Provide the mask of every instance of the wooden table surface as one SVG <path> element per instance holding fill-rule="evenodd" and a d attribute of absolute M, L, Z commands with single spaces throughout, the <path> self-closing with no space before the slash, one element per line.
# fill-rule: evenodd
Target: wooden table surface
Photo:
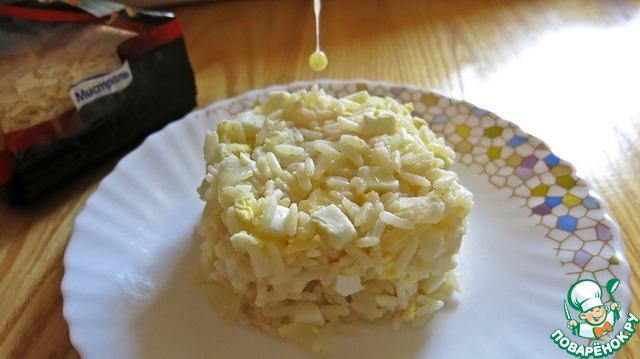
<path fill-rule="evenodd" d="M 626 256 L 633 270 L 630 283 L 633 293 L 632 313 L 640 314 L 638 272 L 640 268 L 640 1 L 606 0 L 465 0 L 434 1 L 414 0 L 324 0 L 321 22 L 321 43 L 330 60 L 327 70 L 316 74 L 308 68 L 307 59 L 315 46 L 312 0 L 246 0 L 213 2 L 169 7 L 181 22 L 197 82 L 199 106 L 270 85 L 323 78 L 386 81 L 434 89 L 446 95 L 474 103 L 520 125 L 527 132 L 544 139 L 559 156 L 571 162 L 605 200 L 623 233 Z M 73 229 L 74 220 L 87 199 L 117 162 L 117 158 L 82 176 L 33 207 L 16 209 L 0 203 L 0 358 L 78 358 L 69 340 L 68 328 L 62 315 L 63 299 L 59 288 L 64 273 L 62 258 Z M 619 351 L 620 359 L 640 356 L 640 336 L 636 336 Z"/>

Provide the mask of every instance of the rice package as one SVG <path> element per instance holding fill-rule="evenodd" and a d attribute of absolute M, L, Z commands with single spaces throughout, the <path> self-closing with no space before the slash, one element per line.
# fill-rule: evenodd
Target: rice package
<path fill-rule="evenodd" d="M 117 3 L 100 1 L 78 2 L 61 2 L 16 1 L 0 7 L 0 166 L 0 184 L 12 205 L 33 202 L 103 160 L 131 148 L 148 134 L 181 117 L 196 106 L 196 89 L 179 22 L 172 14 L 133 9 Z"/>

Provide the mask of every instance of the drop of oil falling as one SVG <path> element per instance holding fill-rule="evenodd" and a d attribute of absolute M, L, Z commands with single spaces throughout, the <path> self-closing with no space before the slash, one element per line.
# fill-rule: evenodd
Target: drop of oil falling
<path fill-rule="evenodd" d="M 315 71 L 321 71 L 325 69 L 328 63 L 328 59 L 324 52 L 320 48 L 320 44 L 319 37 L 320 39 L 319 22 L 319 17 L 321 9 L 321 0 L 314 0 L 314 8 L 316 29 L 316 48 L 309 58 L 309 66 Z"/>
<path fill-rule="evenodd" d="M 309 64 L 311 68 L 315 71 L 321 71 L 325 69 L 328 63 L 328 60 L 324 52 L 320 51 L 321 50 L 316 50 L 309 58 Z"/>

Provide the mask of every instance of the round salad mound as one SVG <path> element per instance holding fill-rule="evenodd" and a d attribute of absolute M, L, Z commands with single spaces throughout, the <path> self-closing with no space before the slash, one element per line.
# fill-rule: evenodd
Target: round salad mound
<path fill-rule="evenodd" d="M 328 354 L 333 350 L 325 335 L 327 329 L 346 330 L 356 321 L 389 318 L 396 328 L 404 322 L 416 325 L 424 323 L 459 289 L 455 276 L 456 256 L 467 227 L 467 217 L 473 206 L 472 194 L 459 183 L 456 174 L 450 170 L 455 156 L 454 151 L 432 132 L 424 120 L 411 116 L 412 106 L 361 92 L 336 99 L 315 86 L 293 93 L 278 91 L 270 93 L 266 102 L 232 119 L 219 122 L 216 131 L 207 134 L 204 146 L 207 173 L 198 191 L 206 203 L 198 231 L 203 237 L 201 263 L 203 288 L 210 302 L 224 321 L 241 321 L 296 342 L 316 354 Z"/>

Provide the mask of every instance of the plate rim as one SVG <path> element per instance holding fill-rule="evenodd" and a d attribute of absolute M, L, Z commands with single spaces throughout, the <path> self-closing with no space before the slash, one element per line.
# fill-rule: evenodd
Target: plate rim
<path fill-rule="evenodd" d="M 392 88 L 402 88 L 425 94 L 430 94 L 474 108 L 482 109 L 470 102 L 439 91 L 410 84 L 397 83 L 384 81 L 377 81 L 359 78 L 350 80 L 326 79 L 312 81 L 297 81 L 279 84 L 275 84 L 262 88 L 251 89 L 231 97 L 218 100 L 196 109 L 168 124 L 161 129 L 149 135 L 135 148 L 120 158 L 112 170 L 100 180 L 94 191 L 86 199 L 82 208 L 74 220 L 72 231 L 63 256 L 64 275 L 62 279 L 61 288 L 63 299 L 63 316 L 69 328 L 70 341 L 82 356 L 86 350 L 79 341 L 72 324 L 73 319 L 67 304 L 69 299 L 73 294 L 70 285 L 72 262 L 71 251 L 79 240 L 75 233 L 79 222 L 88 215 L 86 209 L 91 207 L 96 194 L 107 185 L 110 177 L 121 171 L 128 158 L 142 147 L 147 146 L 164 132 L 168 131 L 186 121 L 194 121 L 212 111 L 252 97 L 257 98 L 272 91 L 285 90 L 291 91 L 300 88 L 308 88 L 317 83 L 322 88 L 333 85 L 347 86 L 355 84 L 361 84 L 372 87 L 382 87 L 388 90 Z M 575 176 L 587 190 L 590 196 L 596 200 L 610 228 L 612 236 L 616 241 L 612 248 L 619 254 L 620 263 L 616 270 L 622 274 L 621 280 L 628 288 L 631 274 L 630 266 L 625 253 L 624 245 L 625 239 L 622 231 L 605 200 L 595 189 L 592 183 L 580 175 L 573 163 L 558 157 L 563 163 L 571 169 L 571 174 Z M 537 136 L 525 131 L 515 122 L 504 119 L 493 112 L 486 111 L 499 119 L 506 122 L 516 130 L 521 132 L 545 145 L 554 155 L 553 149 Z M 623 308 L 629 309 L 631 305 L 631 300 L 627 303 L 623 303 Z M 456 160 L 458 160 L 458 154 L 456 150 Z M 439 132 L 438 137 L 444 137 Z"/>

